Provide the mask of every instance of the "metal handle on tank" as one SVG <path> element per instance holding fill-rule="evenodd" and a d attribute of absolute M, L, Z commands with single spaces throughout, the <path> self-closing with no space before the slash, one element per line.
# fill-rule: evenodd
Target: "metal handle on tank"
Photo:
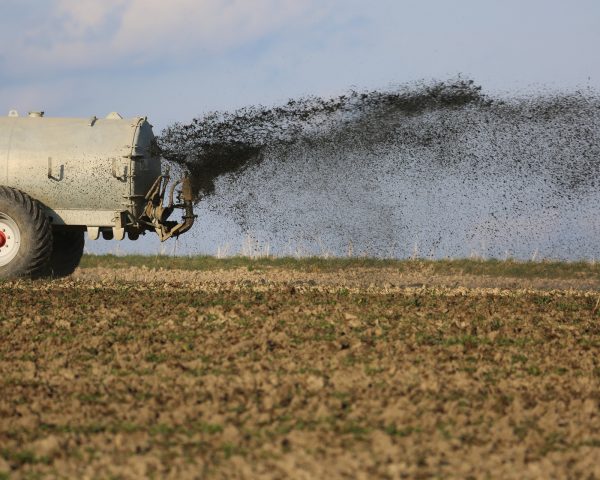
<path fill-rule="evenodd" d="M 65 169 L 64 165 L 60 165 L 58 169 L 59 170 L 58 175 L 59 176 L 55 176 L 53 172 L 53 168 L 52 157 L 48 157 L 48 169 L 47 174 L 48 178 L 55 181 L 59 181 L 63 180 L 64 176 L 64 169 Z"/>

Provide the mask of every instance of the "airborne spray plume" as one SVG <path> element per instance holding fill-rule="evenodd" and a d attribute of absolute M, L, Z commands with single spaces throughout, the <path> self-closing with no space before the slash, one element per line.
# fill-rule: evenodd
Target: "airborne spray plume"
<path fill-rule="evenodd" d="M 275 253 L 329 254 L 342 255 L 349 253 L 399 257 L 411 256 L 462 257 L 467 255 L 570 258 L 595 258 L 599 253 L 600 224 L 596 219 L 600 202 L 597 190 L 600 167 L 600 98 L 592 91 L 492 99 L 471 81 L 461 80 L 412 85 L 388 91 L 352 92 L 334 99 L 303 98 L 275 108 L 249 107 L 232 112 L 213 112 L 186 124 L 174 124 L 164 131 L 159 141 L 165 158 L 189 169 L 201 207 L 233 219 L 243 233 L 250 233 L 269 243 Z"/>
<path fill-rule="evenodd" d="M 334 140 L 344 131 L 353 133 L 358 126 L 368 129 L 361 134 L 370 136 L 376 131 L 378 137 L 367 140 L 371 145 L 394 142 L 394 127 L 390 122 L 397 122 L 398 116 L 415 115 L 425 111 L 446 108 L 459 108 L 469 104 L 484 104 L 488 102 L 480 93 L 480 88 L 471 81 L 457 81 L 449 83 L 442 82 L 426 85 L 407 87 L 391 92 L 351 92 L 345 95 L 330 99 L 311 97 L 288 101 L 287 105 L 271 108 L 256 106 L 246 107 L 233 112 L 212 112 L 187 124 L 177 123 L 165 129 L 159 140 L 165 158 L 186 167 L 190 173 L 197 194 L 203 196 L 215 193 L 214 181 L 222 175 L 241 171 L 261 160 L 268 149 L 290 147 L 312 141 L 321 144 Z"/>

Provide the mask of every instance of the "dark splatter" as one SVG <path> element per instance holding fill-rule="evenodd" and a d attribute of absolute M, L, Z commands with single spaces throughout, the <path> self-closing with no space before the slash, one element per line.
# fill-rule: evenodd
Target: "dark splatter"
<path fill-rule="evenodd" d="M 249 107 L 233 112 L 211 113 L 188 124 L 175 124 L 165 130 L 159 140 L 165 157 L 189 169 L 202 207 L 214 210 L 234 220 L 243 231 L 263 238 L 280 254 L 293 239 L 295 253 L 364 254 L 380 256 L 446 256 L 485 255 L 547 256 L 567 258 L 590 258 L 600 253 L 595 241 L 600 230 L 596 217 L 599 204 L 597 190 L 600 171 L 600 98 L 594 90 L 492 99 L 470 80 L 458 80 L 408 86 L 388 91 L 352 92 L 334 99 L 304 98 L 276 108 Z"/>
<path fill-rule="evenodd" d="M 272 108 L 257 106 L 246 107 L 233 112 L 212 112 L 187 124 L 174 124 L 163 131 L 159 139 L 164 158 L 184 166 L 190 172 L 196 194 L 201 196 L 212 195 L 215 191 L 214 180 L 225 174 L 239 172 L 251 165 L 259 163 L 266 148 L 290 147 L 301 142 L 314 141 L 320 143 L 338 139 L 340 133 L 362 129 L 361 135 L 370 134 L 369 142 L 375 145 L 392 140 L 390 122 L 394 117 L 419 114 L 428 111 L 444 108 L 460 108 L 470 104 L 487 104 L 491 102 L 480 94 L 481 87 L 475 86 L 473 81 L 460 80 L 453 82 L 440 82 L 388 92 L 375 91 L 367 92 L 352 91 L 347 94 L 331 99 L 312 97 L 290 100 L 286 105 Z"/>

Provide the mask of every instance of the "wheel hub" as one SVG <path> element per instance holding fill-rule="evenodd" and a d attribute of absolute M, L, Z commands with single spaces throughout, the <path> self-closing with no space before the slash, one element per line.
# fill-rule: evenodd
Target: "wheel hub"
<path fill-rule="evenodd" d="M 21 240 L 20 230 L 18 224 L 9 216 L 1 212 L 0 213 L 0 267 L 7 265 L 16 257 L 20 248 Z"/>

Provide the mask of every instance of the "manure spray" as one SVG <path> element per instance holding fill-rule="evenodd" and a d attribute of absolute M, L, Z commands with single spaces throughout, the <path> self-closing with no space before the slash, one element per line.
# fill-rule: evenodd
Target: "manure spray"
<path fill-rule="evenodd" d="M 227 217 L 239 227 L 239 232 L 263 238 L 276 254 L 300 253 L 345 255 L 351 245 L 353 253 L 382 257 L 493 257 L 591 259 L 600 255 L 597 239 L 600 235 L 598 180 L 600 169 L 600 96 L 593 90 L 499 97 L 485 94 L 472 80 L 458 80 L 412 84 L 388 90 L 352 91 L 335 98 L 304 97 L 276 107 L 250 106 L 231 112 L 211 112 L 186 124 L 176 123 L 166 128 L 158 139 L 165 158 L 188 169 L 200 207 Z"/>

